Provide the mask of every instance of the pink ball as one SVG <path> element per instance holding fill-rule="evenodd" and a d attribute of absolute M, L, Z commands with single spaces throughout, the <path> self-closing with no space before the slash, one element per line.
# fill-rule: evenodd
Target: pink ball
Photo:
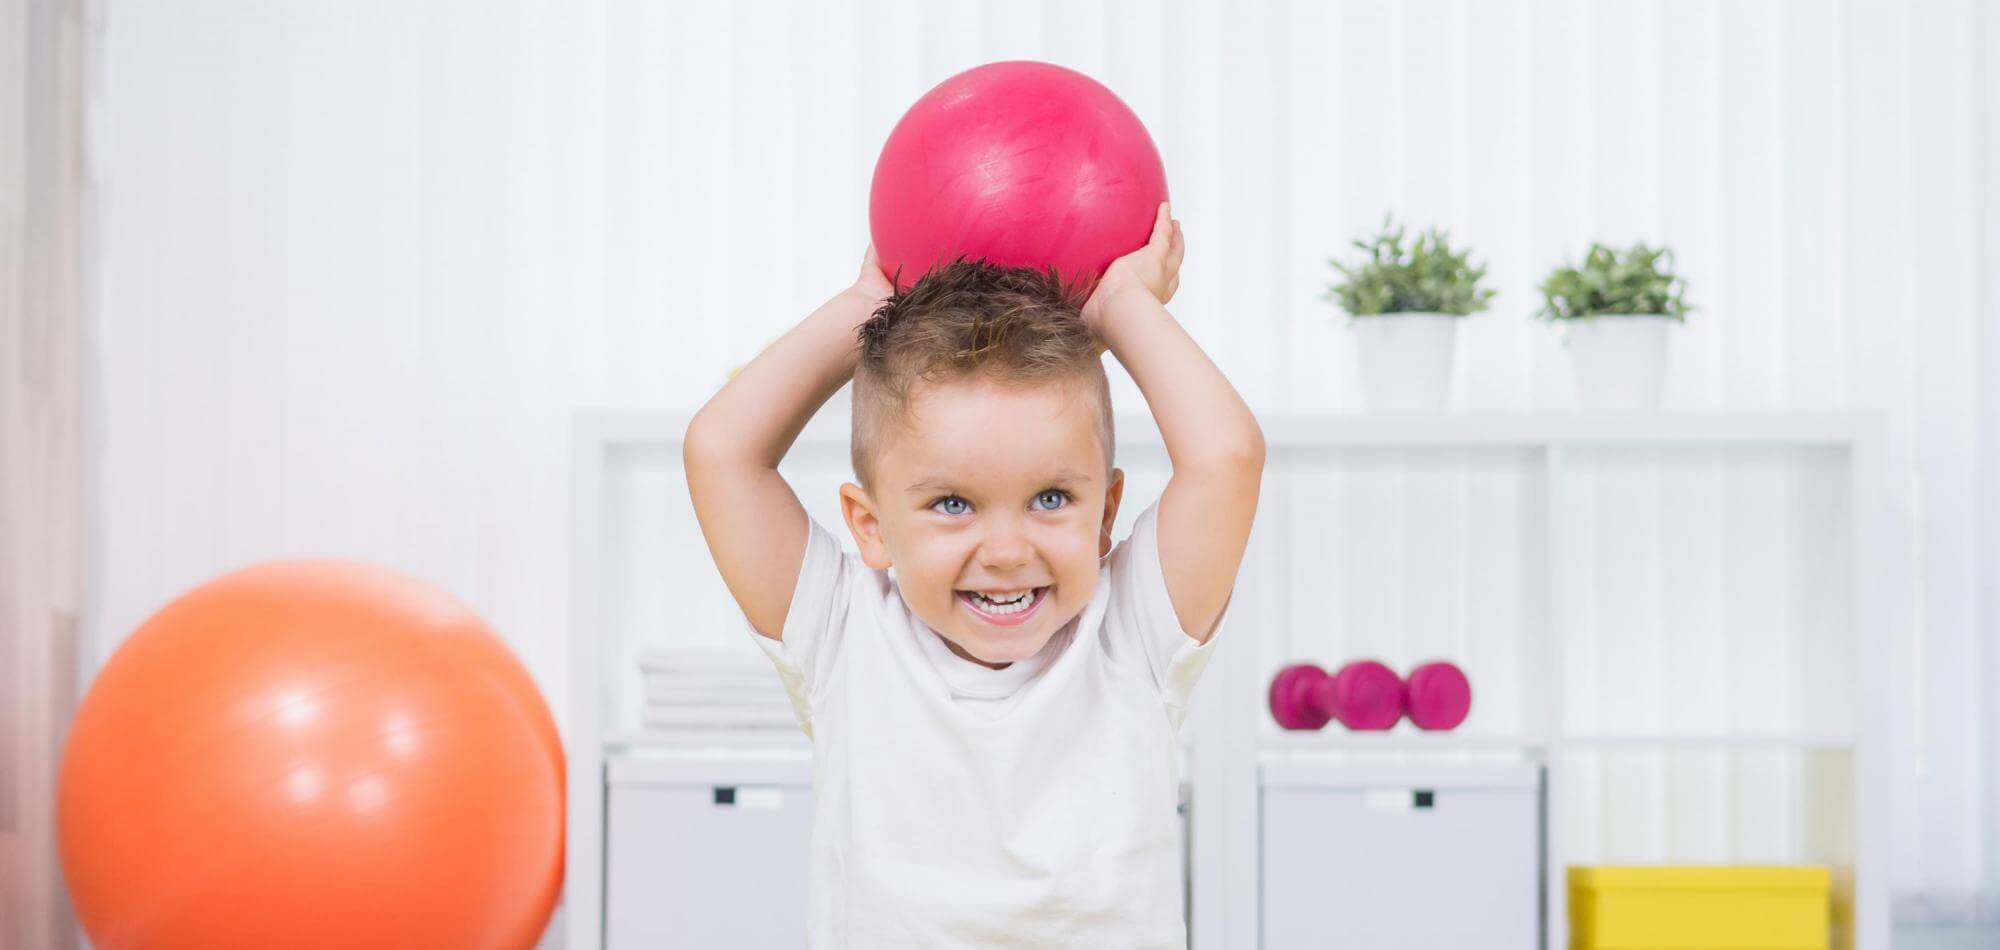
<path fill-rule="evenodd" d="M 1316 730 L 1325 726 L 1332 716 L 1331 710 L 1320 706 L 1315 702 L 1315 686 L 1328 678 L 1323 669 L 1311 662 L 1286 666 L 1274 677 L 1269 689 L 1269 705 L 1275 720 L 1281 727 L 1290 730 Z"/>
<path fill-rule="evenodd" d="M 1412 722 L 1423 730 L 1451 730 L 1462 724 L 1469 714 L 1471 699 L 1469 680 L 1459 668 L 1449 662 L 1435 661 L 1418 666 L 1407 678 L 1405 704 Z"/>
<path fill-rule="evenodd" d="M 1403 682 L 1389 667 L 1376 660 L 1352 661 L 1316 687 L 1315 699 L 1349 729 L 1357 731 L 1380 731 L 1392 728 L 1403 715 Z"/>
<path fill-rule="evenodd" d="M 891 131 L 876 165 L 870 196 L 870 230 L 883 271 L 905 289 L 929 269 L 963 256 L 1009 266 L 1053 267 L 1067 284 L 1087 287 L 1117 258 L 1146 244 L 1159 206 L 1168 196 L 1163 164 L 1150 136 L 1130 108 L 1102 84 L 1076 71 L 1041 62 L 1003 61 L 976 67 L 946 79 L 918 100 Z"/>

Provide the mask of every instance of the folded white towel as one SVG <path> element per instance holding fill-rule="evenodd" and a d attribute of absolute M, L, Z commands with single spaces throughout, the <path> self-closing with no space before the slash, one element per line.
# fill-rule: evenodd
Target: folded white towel
<path fill-rule="evenodd" d="M 768 733 L 795 734 L 799 730 L 795 713 L 776 671 L 765 656 L 747 647 L 738 650 L 650 648 L 636 657 L 643 684 L 642 726 L 645 730 L 666 732 L 721 731 L 733 734 Z"/>
<path fill-rule="evenodd" d="M 780 679 L 775 669 L 767 668 L 760 670 L 726 671 L 720 670 L 642 670 L 641 675 L 647 683 L 700 685 L 698 684 L 715 684 L 732 688 L 756 689 L 776 685 L 782 688 Z"/>
<path fill-rule="evenodd" d="M 751 731 L 797 731 L 798 724 L 791 708 L 724 706 L 702 707 L 649 707 L 642 712 L 642 724 L 647 730 L 716 729 Z"/>

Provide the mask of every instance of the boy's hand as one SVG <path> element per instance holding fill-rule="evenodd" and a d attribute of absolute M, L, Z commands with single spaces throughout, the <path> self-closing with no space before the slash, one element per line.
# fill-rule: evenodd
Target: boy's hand
<path fill-rule="evenodd" d="M 1144 292 L 1162 305 L 1171 300 L 1179 285 L 1178 272 L 1184 256 L 1185 246 L 1179 222 L 1171 217 L 1170 204 L 1163 202 L 1159 207 L 1151 236 L 1145 246 L 1115 260 L 1100 279 L 1083 308 L 1084 319 L 1102 341 L 1103 335 L 1100 329 L 1117 298 L 1130 293 Z"/>
<path fill-rule="evenodd" d="M 875 250 L 871 242 L 867 248 L 859 274 L 855 283 L 850 289 L 872 301 L 881 301 L 894 294 L 894 286 L 882 270 Z"/>
<path fill-rule="evenodd" d="M 688 489 L 702 533 L 725 584 L 759 635 L 780 641 L 810 533 L 808 515 L 778 468 L 798 435 L 821 406 L 851 379 L 859 357 L 857 330 L 894 290 L 870 245 L 852 286 L 842 289 L 741 368 L 693 417 L 686 428 L 682 453 Z"/>

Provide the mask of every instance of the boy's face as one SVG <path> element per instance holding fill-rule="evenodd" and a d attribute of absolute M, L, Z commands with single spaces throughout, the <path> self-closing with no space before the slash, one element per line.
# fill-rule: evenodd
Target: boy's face
<path fill-rule="evenodd" d="M 894 566 L 901 595 L 914 614 L 943 636 L 955 654 L 996 669 L 1034 654 L 1091 600 L 1122 492 L 1123 472 L 1112 471 L 1107 485 L 1107 462 L 1097 434 L 1098 405 L 1086 383 L 1020 387 L 978 378 L 912 387 L 905 428 L 886 436 L 875 461 L 873 494 L 852 483 L 841 486 L 842 512 L 867 564 L 878 570 Z"/>

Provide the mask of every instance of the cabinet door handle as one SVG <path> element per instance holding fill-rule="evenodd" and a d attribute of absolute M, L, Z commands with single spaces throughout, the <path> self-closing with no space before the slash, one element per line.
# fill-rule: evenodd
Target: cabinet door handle
<path fill-rule="evenodd" d="M 712 786 L 712 801 L 715 806 L 736 808 L 746 810 L 778 810 L 784 806 L 784 788 L 777 785 L 747 785 L 743 786 Z"/>

